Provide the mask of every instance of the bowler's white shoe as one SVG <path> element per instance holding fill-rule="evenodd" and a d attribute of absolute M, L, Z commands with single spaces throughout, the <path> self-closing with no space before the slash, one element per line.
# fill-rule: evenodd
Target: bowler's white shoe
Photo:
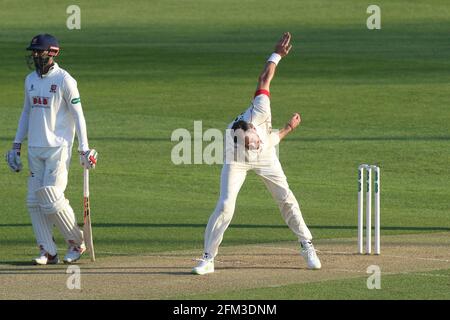
<path fill-rule="evenodd" d="M 321 269 L 321 263 L 317 255 L 313 245 L 311 241 L 302 241 L 301 244 L 302 247 L 301 254 L 304 258 L 306 260 L 308 269 L 316 270 Z"/>
<path fill-rule="evenodd" d="M 205 254 L 202 259 L 200 259 L 199 265 L 195 267 L 191 270 L 193 274 L 202 275 L 215 272 L 214 271 L 214 260 L 213 258 L 209 258 L 207 254 Z"/>
<path fill-rule="evenodd" d="M 86 247 L 84 243 L 82 243 L 82 244 L 78 246 L 74 245 L 70 245 L 66 254 L 63 260 L 65 264 L 66 263 L 73 263 L 80 259 L 80 258 L 85 251 L 86 251 Z"/>
<path fill-rule="evenodd" d="M 44 250 L 41 250 L 39 256 L 38 256 L 31 261 L 36 265 L 59 264 L 59 259 L 57 254 L 54 256 L 50 255 L 49 253 Z"/>

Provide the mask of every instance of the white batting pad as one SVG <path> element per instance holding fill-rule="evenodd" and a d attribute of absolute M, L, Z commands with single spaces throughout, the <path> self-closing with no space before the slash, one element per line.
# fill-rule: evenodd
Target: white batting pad
<path fill-rule="evenodd" d="M 48 186 L 39 189 L 35 192 L 40 203 L 42 211 L 48 215 L 50 220 L 56 225 L 64 237 L 67 243 L 71 245 L 81 245 L 83 242 L 83 235 L 76 222 L 75 215 L 67 199 L 65 199 L 64 194 L 57 188 L 53 186 Z"/>
<path fill-rule="evenodd" d="M 75 215 L 73 211 L 67 200 L 67 205 L 65 209 L 57 212 L 56 214 L 48 216 L 55 224 L 58 228 L 69 245 L 81 245 L 83 242 L 83 235 L 81 229 L 77 226 Z"/>
<path fill-rule="evenodd" d="M 64 210 L 67 205 L 66 202 L 69 202 L 65 198 L 63 193 L 59 189 L 54 186 L 48 186 L 37 189 L 35 193 L 42 209 L 43 213 L 48 214 L 54 214 L 59 211 Z"/>
<path fill-rule="evenodd" d="M 39 206 L 28 206 L 28 210 L 30 215 L 34 232 L 38 246 L 42 248 L 52 256 L 56 255 L 57 249 L 55 242 L 53 240 L 52 232 L 53 224 L 47 215 L 42 213 Z"/>

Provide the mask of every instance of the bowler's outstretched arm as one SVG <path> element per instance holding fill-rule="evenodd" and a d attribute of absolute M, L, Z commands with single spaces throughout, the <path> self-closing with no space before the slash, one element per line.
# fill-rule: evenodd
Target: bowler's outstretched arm
<path fill-rule="evenodd" d="M 258 81 L 257 90 L 263 90 L 270 91 L 270 84 L 274 76 L 277 64 L 281 59 L 287 55 L 292 47 L 290 43 L 291 38 L 291 34 L 287 31 L 278 42 L 275 47 L 274 53 L 272 55 L 268 60 L 263 70 L 259 76 Z"/>

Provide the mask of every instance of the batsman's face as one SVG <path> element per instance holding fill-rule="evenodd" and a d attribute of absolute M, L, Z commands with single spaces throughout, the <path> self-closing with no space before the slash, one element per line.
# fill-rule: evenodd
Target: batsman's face
<path fill-rule="evenodd" d="M 34 64 L 35 69 L 40 73 L 46 73 L 46 67 L 52 64 L 53 60 L 52 56 L 49 55 L 49 51 L 45 50 L 33 50 L 30 57 L 31 57 L 32 63 L 29 63 L 29 65 Z"/>
<path fill-rule="evenodd" d="M 50 53 L 46 50 L 33 50 L 31 54 L 32 54 L 33 57 L 44 57 L 48 56 L 48 53 Z"/>

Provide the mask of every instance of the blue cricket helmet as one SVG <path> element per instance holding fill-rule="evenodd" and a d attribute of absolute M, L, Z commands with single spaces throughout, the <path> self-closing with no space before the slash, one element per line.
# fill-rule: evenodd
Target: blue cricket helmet
<path fill-rule="evenodd" d="M 54 56 L 58 55 L 60 49 L 58 40 L 53 36 L 49 34 L 40 34 L 32 38 L 30 45 L 25 49 L 28 50 L 38 50 L 49 51 L 49 56 Z"/>

